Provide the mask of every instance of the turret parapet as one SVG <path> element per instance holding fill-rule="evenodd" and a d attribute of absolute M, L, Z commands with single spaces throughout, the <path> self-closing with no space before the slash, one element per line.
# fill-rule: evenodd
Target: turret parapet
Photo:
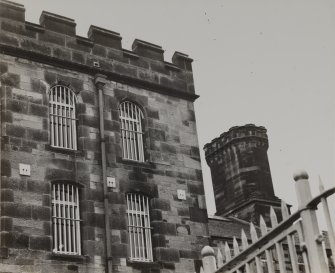
<path fill-rule="evenodd" d="M 231 127 L 228 131 L 221 134 L 219 138 L 215 138 L 209 143 L 205 144 L 204 148 L 206 157 L 212 154 L 221 149 L 225 146 L 229 145 L 237 141 L 242 141 L 248 138 L 256 138 L 260 140 L 267 149 L 268 145 L 268 140 L 267 131 L 265 127 L 261 126 L 257 126 L 253 124 L 247 124 L 243 126 L 235 126 Z"/>
<path fill-rule="evenodd" d="M 32 60 L 75 69 L 92 74 L 100 73 L 108 75 L 112 79 L 119 79 L 123 78 L 133 80 L 135 85 L 144 86 L 149 89 L 187 99 L 194 100 L 198 97 L 195 93 L 192 71 L 192 59 L 184 53 L 175 52 L 171 62 L 164 61 L 164 50 L 161 46 L 137 39 L 132 43 L 132 51 L 122 49 L 122 38 L 119 33 L 99 27 L 91 25 L 88 32 L 88 38 L 76 35 L 76 20 L 48 12 L 43 11 L 40 17 L 40 24 L 36 24 L 25 21 L 25 9 L 23 5 L 5 0 L 0 0 L 0 11 L 1 31 L 0 48 L 4 53 L 18 57 L 31 58 Z"/>

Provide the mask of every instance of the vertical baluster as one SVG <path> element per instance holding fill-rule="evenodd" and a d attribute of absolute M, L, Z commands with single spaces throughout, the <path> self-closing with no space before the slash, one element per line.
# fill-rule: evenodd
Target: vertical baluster
<path fill-rule="evenodd" d="M 69 248 L 68 246 L 68 251 L 71 253 L 73 251 L 72 248 L 71 231 L 71 226 L 70 209 L 70 186 L 71 185 L 67 184 L 67 206 L 66 210 L 67 214 L 67 227 L 68 231 L 67 232 L 69 241 L 68 242 Z"/>
<path fill-rule="evenodd" d="M 326 224 L 328 232 L 328 238 L 330 245 L 332 253 L 333 260 L 335 263 L 335 235 L 333 226 L 331 218 L 330 213 L 329 207 L 327 199 L 323 197 L 321 200 L 322 205 L 324 214 L 325 216 Z M 320 176 L 319 177 L 319 187 L 320 193 L 323 193 L 325 190 L 323 183 Z"/>
<path fill-rule="evenodd" d="M 302 249 L 302 253 L 303 261 L 304 265 L 305 273 L 311 273 L 310 270 L 310 266 L 308 257 L 306 251 L 305 246 L 304 236 L 303 238 L 302 224 L 301 220 L 295 224 L 299 240 L 301 251 Z"/>
<path fill-rule="evenodd" d="M 270 210 L 270 218 L 272 229 L 276 227 L 278 225 L 278 221 L 277 216 L 275 212 L 273 207 L 271 205 Z"/>
<path fill-rule="evenodd" d="M 240 252 L 238 243 L 235 236 L 233 238 L 233 242 L 234 256 L 237 256 L 239 253 Z"/>
<path fill-rule="evenodd" d="M 142 219 L 144 216 L 144 207 L 142 207 L 143 203 L 144 196 L 140 195 L 139 196 L 139 204 L 140 220 L 140 224 L 141 228 L 140 229 L 141 234 L 142 251 L 142 258 L 146 258 L 145 248 L 144 239 L 144 224 Z"/>
<path fill-rule="evenodd" d="M 143 113 L 138 108 L 139 115 L 138 128 L 138 139 L 139 153 L 140 157 L 139 158 L 140 161 L 144 161 L 144 155 L 143 144 L 144 146 L 143 139 L 143 134 L 142 125 Z"/>
<path fill-rule="evenodd" d="M 76 229 L 76 224 L 75 207 L 75 196 L 74 187 L 75 186 L 71 185 L 72 193 L 72 208 L 71 206 L 72 213 L 72 218 L 71 216 L 72 222 L 72 230 L 73 248 L 73 252 L 77 253 L 77 246 Z"/>
<path fill-rule="evenodd" d="M 130 149 L 130 156 L 132 160 L 136 160 L 136 158 L 134 158 L 134 149 L 133 136 L 133 132 L 134 122 L 132 117 L 133 103 L 130 103 L 129 106 L 128 110 L 129 126 L 129 131 Z"/>
<path fill-rule="evenodd" d="M 229 246 L 227 242 L 225 242 L 225 250 L 224 248 L 225 252 L 226 262 L 230 261 L 232 259 L 231 255 L 231 251 Z"/>
<path fill-rule="evenodd" d="M 54 237 L 54 251 L 58 251 L 58 234 L 57 219 L 56 196 L 56 191 L 55 184 L 53 184 L 52 187 L 53 198 L 52 202 L 53 214 L 53 219 Z"/>
<path fill-rule="evenodd" d="M 63 106 L 64 108 L 62 93 L 64 93 L 64 87 L 61 86 L 60 89 L 60 96 L 59 101 L 60 99 L 59 106 L 59 137 L 59 141 L 60 141 L 59 145 L 60 147 L 64 147 L 63 138 Z"/>
<path fill-rule="evenodd" d="M 217 267 L 220 268 L 223 266 L 223 256 L 221 252 L 220 248 L 218 248 L 216 259 L 217 263 Z"/>
<path fill-rule="evenodd" d="M 80 230 L 80 219 L 79 202 L 79 196 L 78 187 L 75 187 L 76 193 L 76 203 L 77 213 L 76 217 L 77 221 L 77 231 L 78 237 L 77 242 L 78 248 L 77 252 L 79 256 L 81 253 L 81 241 L 80 237 L 81 239 Z"/>
<path fill-rule="evenodd" d="M 147 207 L 146 205 L 147 211 L 148 227 L 148 235 L 149 247 L 148 245 L 150 256 L 150 260 L 154 259 L 153 258 L 152 249 L 151 232 L 150 227 L 150 222 L 149 205 L 149 200 L 147 197 L 146 199 Z"/>
<path fill-rule="evenodd" d="M 275 246 L 278 260 L 279 265 L 280 273 L 286 273 L 286 268 L 284 255 L 282 245 L 282 243 L 278 242 L 276 244 L 275 242 Z"/>
<path fill-rule="evenodd" d="M 64 252 L 68 253 L 67 252 L 67 242 L 66 225 L 66 221 L 65 204 L 66 204 L 65 199 L 65 186 L 66 185 L 62 184 L 62 212 L 63 230 L 64 246 Z"/>
<path fill-rule="evenodd" d="M 268 271 L 270 273 L 275 273 L 275 271 L 273 263 L 273 258 L 271 252 L 269 250 L 265 250 L 266 260 Z M 262 218 L 262 214 L 260 217 L 260 227 L 262 236 L 265 236 L 267 233 L 267 227 L 263 217 Z"/>
<path fill-rule="evenodd" d="M 58 96 L 59 92 L 59 88 L 58 85 L 55 89 L 56 94 L 55 97 L 55 113 L 54 117 L 56 121 L 55 124 L 55 146 L 59 147 L 59 131 L 58 133 L 59 125 L 58 114 L 58 110 L 59 104 L 58 106 L 59 101 Z"/>
<path fill-rule="evenodd" d="M 134 129 L 133 133 L 134 137 L 134 146 L 135 158 L 136 160 L 140 160 L 140 158 L 138 152 L 139 149 L 138 144 L 138 122 L 139 118 L 138 115 L 138 108 L 136 105 L 134 108 L 134 126 L 133 130 Z"/>
<path fill-rule="evenodd" d="M 254 225 L 251 221 L 250 223 L 250 231 L 252 242 L 252 243 L 256 243 L 258 241 L 258 237 L 255 226 Z M 259 256 L 256 256 L 255 259 L 257 273 L 263 273 L 263 269 Z"/>
<path fill-rule="evenodd" d="M 77 149 L 77 141 L 76 124 L 76 101 L 75 94 L 72 92 L 72 124 L 71 128 L 72 132 L 73 149 Z"/>
<path fill-rule="evenodd" d="M 127 206 L 127 210 L 128 226 L 129 239 L 130 251 L 130 258 L 132 261 L 133 257 L 133 253 L 132 236 L 132 227 L 130 215 L 130 209 L 129 198 L 129 194 L 126 195 Z M 122 128 L 121 131 L 122 133 Z"/>
<path fill-rule="evenodd" d="M 247 249 L 248 247 L 248 240 L 246 236 L 246 234 L 244 230 L 245 229 L 242 229 L 241 234 L 242 247 L 243 251 Z"/>

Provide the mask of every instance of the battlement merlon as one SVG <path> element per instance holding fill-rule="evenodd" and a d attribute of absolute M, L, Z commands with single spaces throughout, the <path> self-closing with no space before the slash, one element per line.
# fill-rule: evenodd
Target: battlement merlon
<path fill-rule="evenodd" d="M 73 19 L 43 11 L 38 24 L 25 21 L 25 9 L 23 5 L 5 0 L 0 0 L 0 20 L 1 24 L 0 47 L 2 53 L 35 61 L 76 70 L 93 75 L 97 73 L 105 74 L 111 80 L 120 81 L 143 87 L 150 90 L 193 101 L 199 96 L 195 94 L 192 67 L 192 60 L 188 55 L 175 51 L 171 63 L 164 61 L 164 51 L 161 46 L 137 39 L 133 42 L 131 51 L 122 48 L 122 38 L 119 33 L 92 25 L 90 26 L 87 37 L 76 36 L 76 24 Z"/>
<path fill-rule="evenodd" d="M 261 142 L 265 145 L 266 149 L 268 148 L 268 140 L 267 131 L 265 127 L 261 126 L 257 126 L 253 124 L 247 124 L 243 126 L 237 126 L 231 127 L 228 131 L 223 133 L 218 137 L 212 140 L 211 142 L 204 145 L 205 157 L 207 159 L 228 145 L 231 145 L 238 141 L 243 141 L 249 139 L 256 139 Z"/>

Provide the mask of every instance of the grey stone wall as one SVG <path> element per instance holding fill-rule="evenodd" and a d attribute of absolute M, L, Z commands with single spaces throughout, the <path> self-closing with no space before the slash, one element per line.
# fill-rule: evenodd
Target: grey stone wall
<path fill-rule="evenodd" d="M 163 50 L 158 46 L 138 40 L 134 42 L 132 52 L 121 49 L 121 37 L 117 33 L 91 26 L 88 38 L 75 36 L 75 22 L 71 19 L 43 12 L 40 25 L 24 22 L 24 7 L 8 1 L 0 1 L 0 15 L 1 31 L 0 48 L 1 114 L 1 159 L 0 272 L 104 272 L 105 257 L 103 187 L 101 161 L 97 91 L 94 85 L 94 74 L 101 73 L 107 76 L 108 82 L 104 88 L 104 117 L 107 158 L 107 175 L 116 178 L 116 187 L 108 191 L 109 206 L 108 211 L 112 244 L 113 272 L 193 272 L 199 269 L 200 249 L 208 243 L 207 218 L 193 101 L 197 97 L 194 93 L 191 59 L 184 54 L 175 53 L 172 64 L 163 61 Z M 52 254 L 51 193 L 51 182 L 56 180 L 70 180 L 80 184 L 80 205 L 82 224 L 82 254 L 79 258 Z M 78 151 L 67 151 L 49 146 L 49 124 L 48 93 L 51 85 L 61 82 L 68 85 L 77 93 L 77 132 Z M 128 240 L 125 195 L 128 191 L 146 193 L 150 198 L 150 205 L 154 263 L 131 263 L 128 258 Z M 145 163 L 133 162 L 122 159 L 118 104 L 125 99 L 136 101 L 143 109 L 145 114 L 144 127 Z M 31 176 L 19 175 L 19 163 L 30 164 Z M 186 190 L 186 200 L 178 200 L 177 189 Z M 95 67 L 92 62 L 99 62 L 100 67 Z"/>

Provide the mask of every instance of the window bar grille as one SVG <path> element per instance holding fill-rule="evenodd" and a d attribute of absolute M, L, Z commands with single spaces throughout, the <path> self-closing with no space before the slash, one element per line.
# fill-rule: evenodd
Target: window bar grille
<path fill-rule="evenodd" d="M 52 195 L 53 199 L 52 201 L 53 223 L 54 245 L 53 252 L 63 254 L 77 255 L 81 255 L 80 234 L 80 224 L 79 207 L 78 188 L 72 185 L 68 184 L 56 183 L 58 184 L 53 184 L 52 191 Z"/>
<path fill-rule="evenodd" d="M 50 92 L 50 101 L 49 105 L 50 113 L 50 123 L 51 145 L 55 147 L 63 148 L 68 149 L 77 149 L 76 132 L 75 102 L 75 94 L 68 88 L 64 86 L 57 85 L 52 88 Z"/>
<path fill-rule="evenodd" d="M 127 194 L 127 205 L 128 227 L 129 236 L 130 252 L 130 260 L 142 261 L 147 262 L 152 261 L 152 255 L 151 232 L 149 214 L 149 208 L 148 197 L 138 194 Z"/>
<path fill-rule="evenodd" d="M 139 107 L 132 103 L 127 101 L 121 104 L 119 109 L 120 113 L 121 130 L 123 157 L 127 159 L 138 161 L 144 161 L 142 129 L 141 122 L 143 118 L 143 114 Z"/>

